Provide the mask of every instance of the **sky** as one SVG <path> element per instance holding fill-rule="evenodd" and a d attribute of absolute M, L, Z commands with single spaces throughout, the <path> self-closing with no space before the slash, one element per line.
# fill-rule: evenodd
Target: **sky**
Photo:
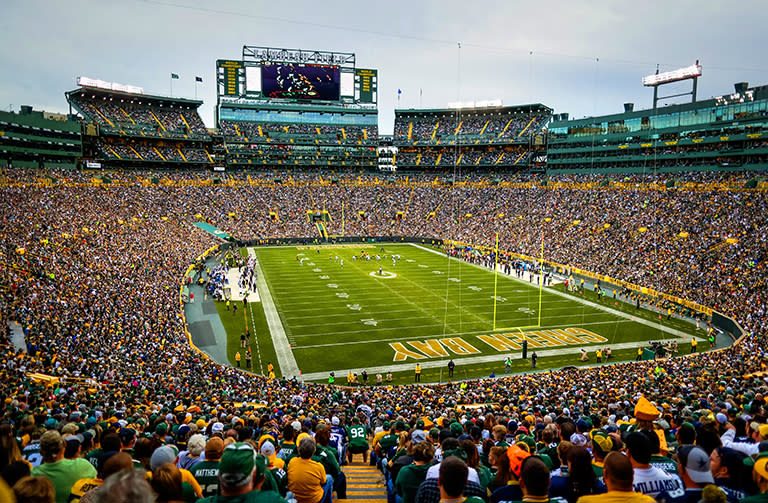
<path fill-rule="evenodd" d="M 768 4 L 763 0 L 746 0 L 738 3 L 702 0 L 645 1 L 603 0 L 475 1 L 431 0 L 349 2 L 337 0 L 295 0 L 291 2 L 232 0 L 221 2 L 194 0 L 0 0 L 0 109 L 17 111 L 22 104 L 53 112 L 69 111 L 63 92 L 76 88 L 77 75 L 143 87 L 148 94 L 171 95 L 169 74 L 176 73 L 181 79 L 173 81 L 173 96 L 203 99 L 200 114 L 208 127 L 214 127 L 216 59 L 240 59 L 243 45 L 346 52 L 355 52 L 357 67 L 378 69 L 379 127 L 382 134 L 392 133 L 395 108 L 445 108 L 449 102 L 501 99 L 505 105 L 542 103 L 573 118 L 621 112 L 623 102 L 634 102 L 636 110 L 652 106 L 652 90 L 640 84 L 644 75 L 691 65 L 698 59 L 704 70 L 698 88 L 699 100 L 733 92 L 733 83 L 747 81 L 751 86 L 768 84 Z M 686 92 L 690 83 L 661 87 L 662 95 Z M 662 100 L 660 104 L 686 101 L 682 97 Z M 195 89 L 195 76 L 204 79 Z"/>

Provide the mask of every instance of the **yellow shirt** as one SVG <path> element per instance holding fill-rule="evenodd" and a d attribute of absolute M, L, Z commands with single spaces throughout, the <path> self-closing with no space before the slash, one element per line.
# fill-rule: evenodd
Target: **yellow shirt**
<path fill-rule="evenodd" d="M 613 491 L 609 491 L 605 493 L 596 495 L 588 495 L 580 497 L 577 501 L 577 503 L 653 503 L 656 501 L 651 497 L 642 493 L 636 492 Z"/>
<path fill-rule="evenodd" d="M 325 469 L 322 464 L 310 459 L 303 459 L 298 457 L 293 459 L 289 462 L 286 470 L 288 478 L 288 490 L 292 492 L 298 503 L 317 503 L 321 501 L 324 493 L 323 486 L 326 482 L 326 474 Z"/>

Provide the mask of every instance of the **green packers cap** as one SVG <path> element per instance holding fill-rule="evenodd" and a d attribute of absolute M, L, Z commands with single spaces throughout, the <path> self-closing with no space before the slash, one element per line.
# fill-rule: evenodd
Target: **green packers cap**
<path fill-rule="evenodd" d="M 239 442 L 228 445 L 224 450 L 219 463 L 219 476 L 226 485 L 235 487 L 245 484 L 250 478 L 255 468 L 260 475 L 266 473 L 266 464 L 263 457 L 258 456 L 252 445 L 244 442 Z"/>

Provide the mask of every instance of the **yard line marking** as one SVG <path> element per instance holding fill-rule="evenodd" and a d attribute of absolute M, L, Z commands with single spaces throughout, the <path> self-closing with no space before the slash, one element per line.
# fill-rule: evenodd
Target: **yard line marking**
<path fill-rule="evenodd" d="M 547 290 L 554 295 L 572 300 L 583 305 L 607 312 L 619 317 L 626 319 L 630 319 L 646 326 L 680 337 L 687 336 L 693 338 L 694 334 L 672 328 L 635 316 L 592 302 L 582 298 L 573 297 L 563 292 L 553 289 Z M 414 243 L 410 243 L 410 245 L 429 252 L 434 253 L 440 256 L 449 256 Z M 530 284 L 522 280 L 509 275 L 502 274 L 502 276 L 524 284 Z M 477 267 L 487 271 L 488 269 L 476 264 L 466 264 Z M 448 257 L 451 259 L 466 263 L 454 257 Z M 703 336 L 697 336 L 698 339 L 705 340 Z"/>
<path fill-rule="evenodd" d="M 375 339 L 362 340 L 321 344 L 299 345 L 295 345 L 291 348 L 295 350 L 299 349 L 318 348 L 338 346 L 346 346 L 356 344 L 365 344 L 385 342 L 393 342 L 413 340 L 420 340 L 411 336 L 400 337 L 384 339 L 379 338 Z M 482 335 L 503 332 L 499 331 L 494 332 L 486 330 L 476 331 L 459 332 L 451 335 L 451 337 L 473 335 Z M 537 330 L 546 330 L 568 328 L 572 327 L 572 324 L 564 324 L 560 325 L 550 325 L 537 328 Z M 631 321 L 625 320 L 619 321 L 591 322 L 580 324 L 581 325 L 596 325 L 622 323 L 628 323 Z M 424 335 L 423 339 L 443 338 L 445 336 L 441 333 Z M 417 328 L 426 328 L 433 327 L 433 325 L 399 327 L 398 330 L 405 330 Z M 359 334 L 362 332 L 372 332 L 377 333 L 380 331 L 372 330 L 357 330 L 352 332 L 346 332 L 350 334 Z M 322 337 L 327 334 L 309 334 L 302 337 Z M 394 329 L 384 329 L 387 330 L 396 330 Z M 665 341 L 670 339 L 664 339 Z"/>
<path fill-rule="evenodd" d="M 262 305 L 273 343 L 281 373 L 286 378 L 294 377 L 301 381 L 304 378 L 300 375 L 298 365 L 294 356 L 271 294 L 269 283 L 263 271 L 261 270 L 260 261 L 256 260 L 255 265 L 257 273 L 257 287 L 262 301 Z"/>

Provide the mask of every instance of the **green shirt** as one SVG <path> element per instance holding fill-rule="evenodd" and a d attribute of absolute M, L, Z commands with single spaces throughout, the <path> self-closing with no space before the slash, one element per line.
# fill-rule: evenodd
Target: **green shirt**
<path fill-rule="evenodd" d="M 279 446 L 280 448 L 277 454 L 277 457 L 283 459 L 287 459 L 291 456 L 296 454 L 297 445 L 293 442 L 280 442 Z"/>
<path fill-rule="evenodd" d="M 405 466 L 399 471 L 395 484 L 395 491 L 402 499 L 403 503 L 414 503 L 419 486 L 426 478 L 427 472 L 431 465 L 429 463 L 421 465 L 417 465 L 413 464 Z"/>
<path fill-rule="evenodd" d="M 327 475 L 331 475 L 332 477 L 336 478 L 340 470 L 336 454 L 335 452 L 331 452 L 328 448 L 317 445 L 315 455 L 313 455 L 311 459 L 320 463 L 324 466 Z"/>
<path fill-rule="evenodd" d="M 90 451 L 85 454 L 84 458 L 91 464 L 97 468 L 99 459 L 104 451 L 100 448 Z"/>
<path fill-rule="evenodd" d="M 379 444 L 382 452 L 386 452 L 392 447 L 398 445 L 399 439 L 398 435 L 390 433 L 385 435 L 379 440 Z"/>
<path fill-rule="evenodd" d="M 349 445 L 353 447 L 368 447 L 366 427 L 359 424 L 349 426 L 347 431 L 350 441 Z"/>
<path fill-rule="evenodd" d="M 667 473 L 679 476 L 678 470 L 677 463 L 671 459 L 671 458 L 659 455 L 652 455 L 650 461 L 650 465 L 658 468 L 662 470 Z"/>
<path fill-rule="evenodd" d="M 281 496 L 285 497 L 287 490 L 287 473 L 284 469 L 280 468 L 273 468 L 269 470 L 275 482 L 277 489 Z"/>
<path fill-rule="evenodd" d="M 77 459 L 64 459 L 51 463 L 44 463 L 33 469 L 31 473 L 32 476 L 41 476 L 49 479 L 54 484 L 56 499 L 56 503 L 66 503 L 70 495 L 71 489 L 78 480 L 86 478 L 96 478 L 97 474 L 96 469 L 85 459 L 79 458 Z"/>
<path fill-rule="evenodd" d="M 217 495 L 197 500 L 197 503 L 285 503 L 285 499 L 280 496 L 277 492 L 271 491 L 255 490 L 244 494 L 235 496 L 229 496 Z"/>
<path fill-rule="evenodd" d="M 740 503 L 768 503 L 768 492 L 764 492 L 759 494 L 753 495 L 740 500 Z"/>
<path fill-rule="evenodd" d="M 190 470 L 196 480 L 203 490 L 203 497 L 207 497 L 217 495 L 219 492 L 219 481 L 218 477 L 219 471 L 219 461 L 203 461 L 196 465 Z"/>

